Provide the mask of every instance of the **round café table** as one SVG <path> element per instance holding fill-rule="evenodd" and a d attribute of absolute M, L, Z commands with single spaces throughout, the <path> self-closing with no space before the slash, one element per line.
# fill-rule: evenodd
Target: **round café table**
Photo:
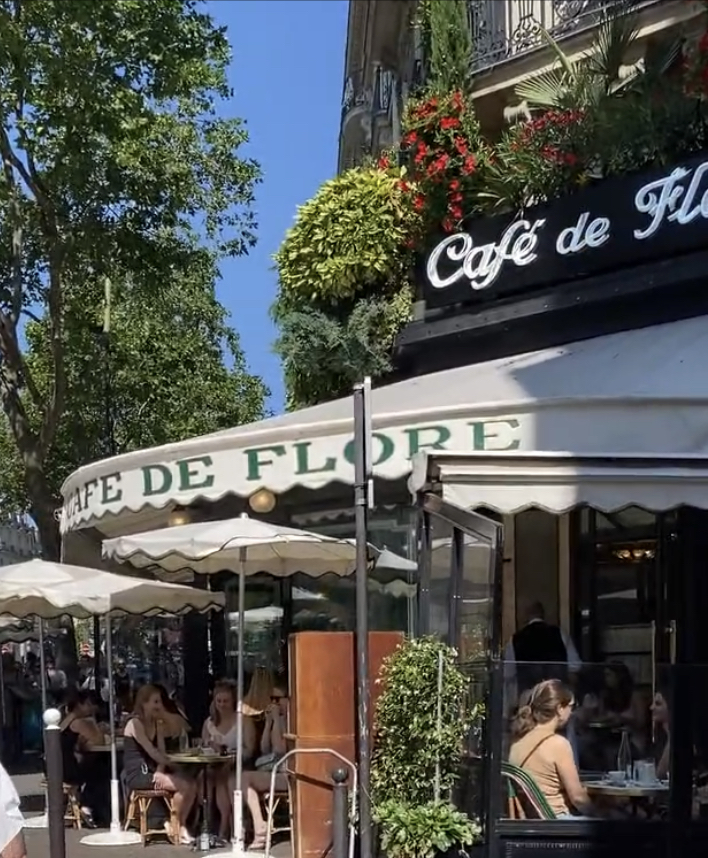
<path fill-rule="evenodd" d="M 207 753 L 196 749 L 190 751 L 168 754 L 167 758 L 172 766 L 179 767 L 188 767 L 196 770 L 196 778 L 203 774 L 201 835 L 206 837 L 209 842 L 209 851 L 214 847 L 214 840 L 209 829 L 210 814 L 211 812 L 207 779 L 208 768 L 226 764 L 234 765 L 236 760 L 236 753 L 225 754 Z M 200 843 L 201 838 L 197 836 L 193 851 L 202 851 Z"/>
<path fill-rule="evenodd" d="M 654 799 L 669 795 L 669 782 L 658 781 L 652 784 L 644 784 L 632 781 L 624 784 L 615 784 L 602 780 L 600 781 L 584 781 L 583 785 L 590 796 L 595 795 L 599 797 L 620 798 L 628 800 L 633 812 L 636 812 L 639 805 L 649 806 Z"/>

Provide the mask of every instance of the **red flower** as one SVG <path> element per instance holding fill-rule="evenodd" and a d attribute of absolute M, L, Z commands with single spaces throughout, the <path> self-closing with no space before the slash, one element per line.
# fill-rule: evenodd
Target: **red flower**
<path fill-rule="evenodd" d="M 463 198 L 463 197 L 462 193 L 458 192 L 454 193 L 449 196 L 449 201 L 454 204 L 462 202 Z"/>
<path fill-rule="evenodd" d="M 454 205 L 449 207 L 449 213 L 452 218 L 457 221 L 461 220 L 463 216 L 462 208 L 458 205 Z"/>
<path fill-rule="evenodd" d="M 428 148 L 424 142 L 419 142 L 414 160 L 417 164 L 421 163 L 428 154 Z"/>
<path fill-rule="evenodd" d="M 476 167 L 476 160 L 474 156 L 470 155 L 465 158 L 462 168 L 462 174 L 469 175 L 475 171 Z"/>
<path fill-rule="evenodd" d="M 410 185 L 404 180 L 400 180 L 397 185 L 398 188 L 401 192 L 406 193 L 410 190 Z"/>
<path fill-rule="evenodd" d="M 464 109 L 464 100 L 461 92 L 457 91 L 453 95 L 451 100 L 453 108 L 457 111 L 460 112 Z"/>
<path fill-rule="evenodd" d="M 404 136 L 403 141 L 403 145 L 407 147 L 415 145 L 418 140 L 418 135 L 414 130 Z"/>
<path fill-rule="evenodd" d="M 459 190 L 460 184 L 459 180 L 457 179 L 453 179 L 449 184 L 449 189 L 451 192 L 455 192 Z"/>
<path fill-rule="evenodd" d="M 445 218 L 442 222 L 442 226 L 444 231 L 450 233 L 455 230 L 455 226 L 453 222 L 449 218 Z"/>
<path fill-rule="evenodd" d="M 438 157 L 435 162 L 436 166 L 438 170 L 444 170 L 448 163 L 449 159 L 449 155 L 443 151 Z"/>
<path fill-rule="evenodd" d="M 461 137 L 455 137 L 454 141 L 457 152 L 463 156 L 467 155 L 468 149 L 468 145 L 465 139 Z"/>
<path fill-rule="evenodd" d="M 378 161 L 378 169 L 386 170 L 390 168 L 390 162 L 388 156 L 381 156 Z"/>
<path fill-rule="evenodd" d="M 415 198 L 413 204 L 416 211 L 422 211 L 425 205 L 425 199 L 423 195 L 419 194 Z"/>
<path fill-rule="evenodd" d="M 460 120 L 454 117 L 444 117 L 440 122 L 441 129 L 446 130 L 459 127 L 460 125 Z"/>

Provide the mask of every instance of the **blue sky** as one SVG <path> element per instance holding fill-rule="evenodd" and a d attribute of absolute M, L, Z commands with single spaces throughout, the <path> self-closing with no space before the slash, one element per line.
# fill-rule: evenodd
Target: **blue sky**
<path fill-rule="evenodd" d="M 258 190 L 257 210 L 259 218 L 258 245 L 248 256 L 223 263 L 219 298 L 232 314 L 231 323 L 238 332 L 252 371 L 263 377 L 272 392 L 269 408 L 278 413 L 283 407 L 282 376 L 278 359 L 271 350 L 276 333 L 267 313 L 277 288 L 271 257 L 292 221 L 297 206 L 313 195 L 319 185 L 336 173 L 336 166 L 348 5 L 347 0 L 212 0 L 206 5 L 217 24 L 227 26 L 234 55 L 229 78 L 236 94 L 228 112 L 246 118 L 251 140 L 244 152 L 261 162 L 265 178 Z"/>

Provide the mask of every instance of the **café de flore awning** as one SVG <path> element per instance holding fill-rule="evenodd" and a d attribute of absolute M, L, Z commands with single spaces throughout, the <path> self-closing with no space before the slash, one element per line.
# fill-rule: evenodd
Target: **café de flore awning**
<path fill-rule="evenodd" d="M 375 473 L 379 479 L 403 481 L 411 472 L 411 460 L 420 452 L 454 451 L 458 453 L 553 452 L 612 455 L 628 454 L 648 457 L 697 456 L 708 453 L 708 318 L 702 317 L 605 336 L 424 376 L 376 389 L 372 395 Z M 232 494 L 247 498 L 263 487 L 278 495 L 299 486 L 315 490 L 333 481 L 342 484 L 343 503 L 353 479 L 353 401 L 351 397 L 178 443 L 137 451 L 87 465 L 73 473 L 63 485 L 62 532 L 93 526 L 106 535 L 139 530 L 156 525 L 157 512 L 203 500 L 213 501 Z"/>

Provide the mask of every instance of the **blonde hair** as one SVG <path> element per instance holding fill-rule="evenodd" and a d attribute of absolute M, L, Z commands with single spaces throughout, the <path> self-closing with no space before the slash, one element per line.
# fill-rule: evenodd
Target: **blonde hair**
<path fill-rule="evenodd" d="M 272 671 L 258 666 L 254 671 L 249 686 L 248 690 L 243 699 L 243 708 L 244 714 L 252 716 L 263 714 L 270 704 L 272 691 L 275 685 L 275 680 Z"/>
<path fill-rule="evenodd" d="M 519 700 L 519 706 L 511 721 L 510 729 L 512 740 L 517 741 L 525 736 L 536 726 L 550 722 L 558 713 L 559 708 L 573 704 L 574 696 L 572 690 L 557 679 L 552 679 L 540 682 L 528 693 L 522 694 Z"/>
<path fill-rule="evenodd" d="M 229 681 L 218 681 L 214 687 L 212 696 L 212 700 L 209 711 L 211 720 L 214 726 L 218 728 L 221 718 L 215 703 L 217 695 L 225 693 L 229 694 L 231 698 L 234 710 L 237 710 L 237 691 L 233 683 Z"/>
<path fill-rule="evenodd" d="M 150 698 L 156 695 L 162 700 L 159 687 L 147 684 L 139 688 L 135 696 L 133 711 L 133 715 L 143 719 L 145 706 Z"/>

